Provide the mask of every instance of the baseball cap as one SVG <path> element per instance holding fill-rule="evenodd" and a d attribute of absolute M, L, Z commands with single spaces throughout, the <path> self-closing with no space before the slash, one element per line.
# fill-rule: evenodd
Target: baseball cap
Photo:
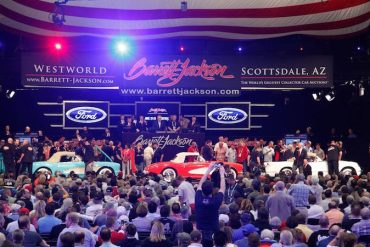
<path fill-rule="evenodd" d="M 29 211 L 30 213 L 29 209 L 25 208 L 20 208 L 22 209 L 19 209 L 18 213 L 21 215 L 29 215 Z"/>
<path fill-rule="evenodd" d="M 11 208 L 11 211 L 17 211 L 22 207 L 20 205 L 15 203 L 16 204 L 12 204 L 10 208 Z"/>
<path fill-rule="evenodd" d="M 78 180 L 77 178 L 75 182 L 77 185 L 81 185 L 82 183 L 82 179 L 78 178 Z"/>
<path fill-rule="evenodd" d="M 244 235 L 248 235 L 252 233 L 260 231 L 259 230 L 259 229 L 255 227 L 255 226 L 251 224 L 248 224 L 242 227 L 242 231 Z"/>
<path fill-rule="evenodd" d="M 106 192 L 108 193 L 112 193 L 113 192 L 113 188 L 110 186 L 106 188 Z"/>

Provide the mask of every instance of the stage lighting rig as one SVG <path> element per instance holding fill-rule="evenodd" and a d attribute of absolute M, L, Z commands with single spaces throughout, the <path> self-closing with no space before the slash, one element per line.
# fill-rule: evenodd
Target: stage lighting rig
<path fill-rule="evenodd" d="M 321 92 L 315 93 L 312 94 L 313 99 L 316 101 L 320 101 L 322 98 L 323 94 L 322 90 Z"/>
<path fill-rule="evenodd" d="M 15 90 L 8 89 L 7 91 L 6 89 L 5 95 L 6 93 L 6 98 L 11 99 L 13 98 L 15 94 Z"/>
<path fill-rule="evenodd" d="M 55 24 L 59 26 L 63 25 L 66 20 L 65 19 L 64 9 L 64 5 L 67 4 L 68 0 L 58 0 L 54 2 L 55 6 L 54 10 L 49 15 L 49 19 Z"/>
<path fill-rule="evenodd" d="M 332 90 L 328 92 L 325 96 L 326 100 L 330 102 L 334 100 L 335 98 L 335 93 L 333 89 Z"/>
<path fill-rule="evenodd" d="M 186 12 L 188 8 L 188 6 L 187 1 L 181 1 L 181 6 L 180 4 L 181 10 L 181 11 Z"/>

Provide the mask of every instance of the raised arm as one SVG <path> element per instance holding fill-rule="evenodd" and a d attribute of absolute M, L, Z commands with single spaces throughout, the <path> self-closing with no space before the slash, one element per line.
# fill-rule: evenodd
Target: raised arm
<path fill-rule="evenodd" d="M 220 170 L 220 187 L 219 192 L 223 193 L 224 194 L 226 189 L 225 180 L 225 171 L 224 166 L 221 166 L 219 172 Z"/>
<path fill-rule="evenodd" d="M 208 177 L 210 172 L 212 171 L 213 167 L 213 165 L 210 165 L 201 179 L 198 185 L 197 190 L 201 190 L 202 184 L 206 181 Z"/>

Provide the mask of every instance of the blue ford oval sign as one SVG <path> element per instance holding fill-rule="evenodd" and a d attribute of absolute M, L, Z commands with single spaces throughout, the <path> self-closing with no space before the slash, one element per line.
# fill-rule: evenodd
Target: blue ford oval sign
<path fill-rule="evenodd" d="M 239 123 L 245 120 L 248 116 L 248 115 L 245 111 L 235 108 L 217 108 L 219 109 L 212 110 L 208 115 L 209 119 L 217 123 L 226 124 L 232 124 Z"/>
<path fill-rule="evenodd" d="M 93 123 L 98 122 L 103 120 L 107 117 L 107 113 L 101 109 L 94 107 L 77 107 L 72 109 L 71 109 L 66 112 L 66 116 L 69 120 L 80 123 Z"/>

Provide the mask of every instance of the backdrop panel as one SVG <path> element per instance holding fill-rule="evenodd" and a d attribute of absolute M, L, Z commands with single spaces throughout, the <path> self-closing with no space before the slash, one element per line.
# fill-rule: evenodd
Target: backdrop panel
<path fill-rule="evenodd" d="M 204 144 L 205 140 L 205 136 L 203 133 L 195 134 L 179 134 L 167 133 L 163 134 L 149 133 L 128 133 L 123 136 L 123 143 L 136 144 L 140 142 L 145 146 L 150 142 L 156 142 L 160 145 L 158 146 L 163 149 L 164 161 L 168 161 L 174 158 L 177 153 L 182 152 L 186 152 L 192 141 L 195 141 L 200 148 Z"/>

